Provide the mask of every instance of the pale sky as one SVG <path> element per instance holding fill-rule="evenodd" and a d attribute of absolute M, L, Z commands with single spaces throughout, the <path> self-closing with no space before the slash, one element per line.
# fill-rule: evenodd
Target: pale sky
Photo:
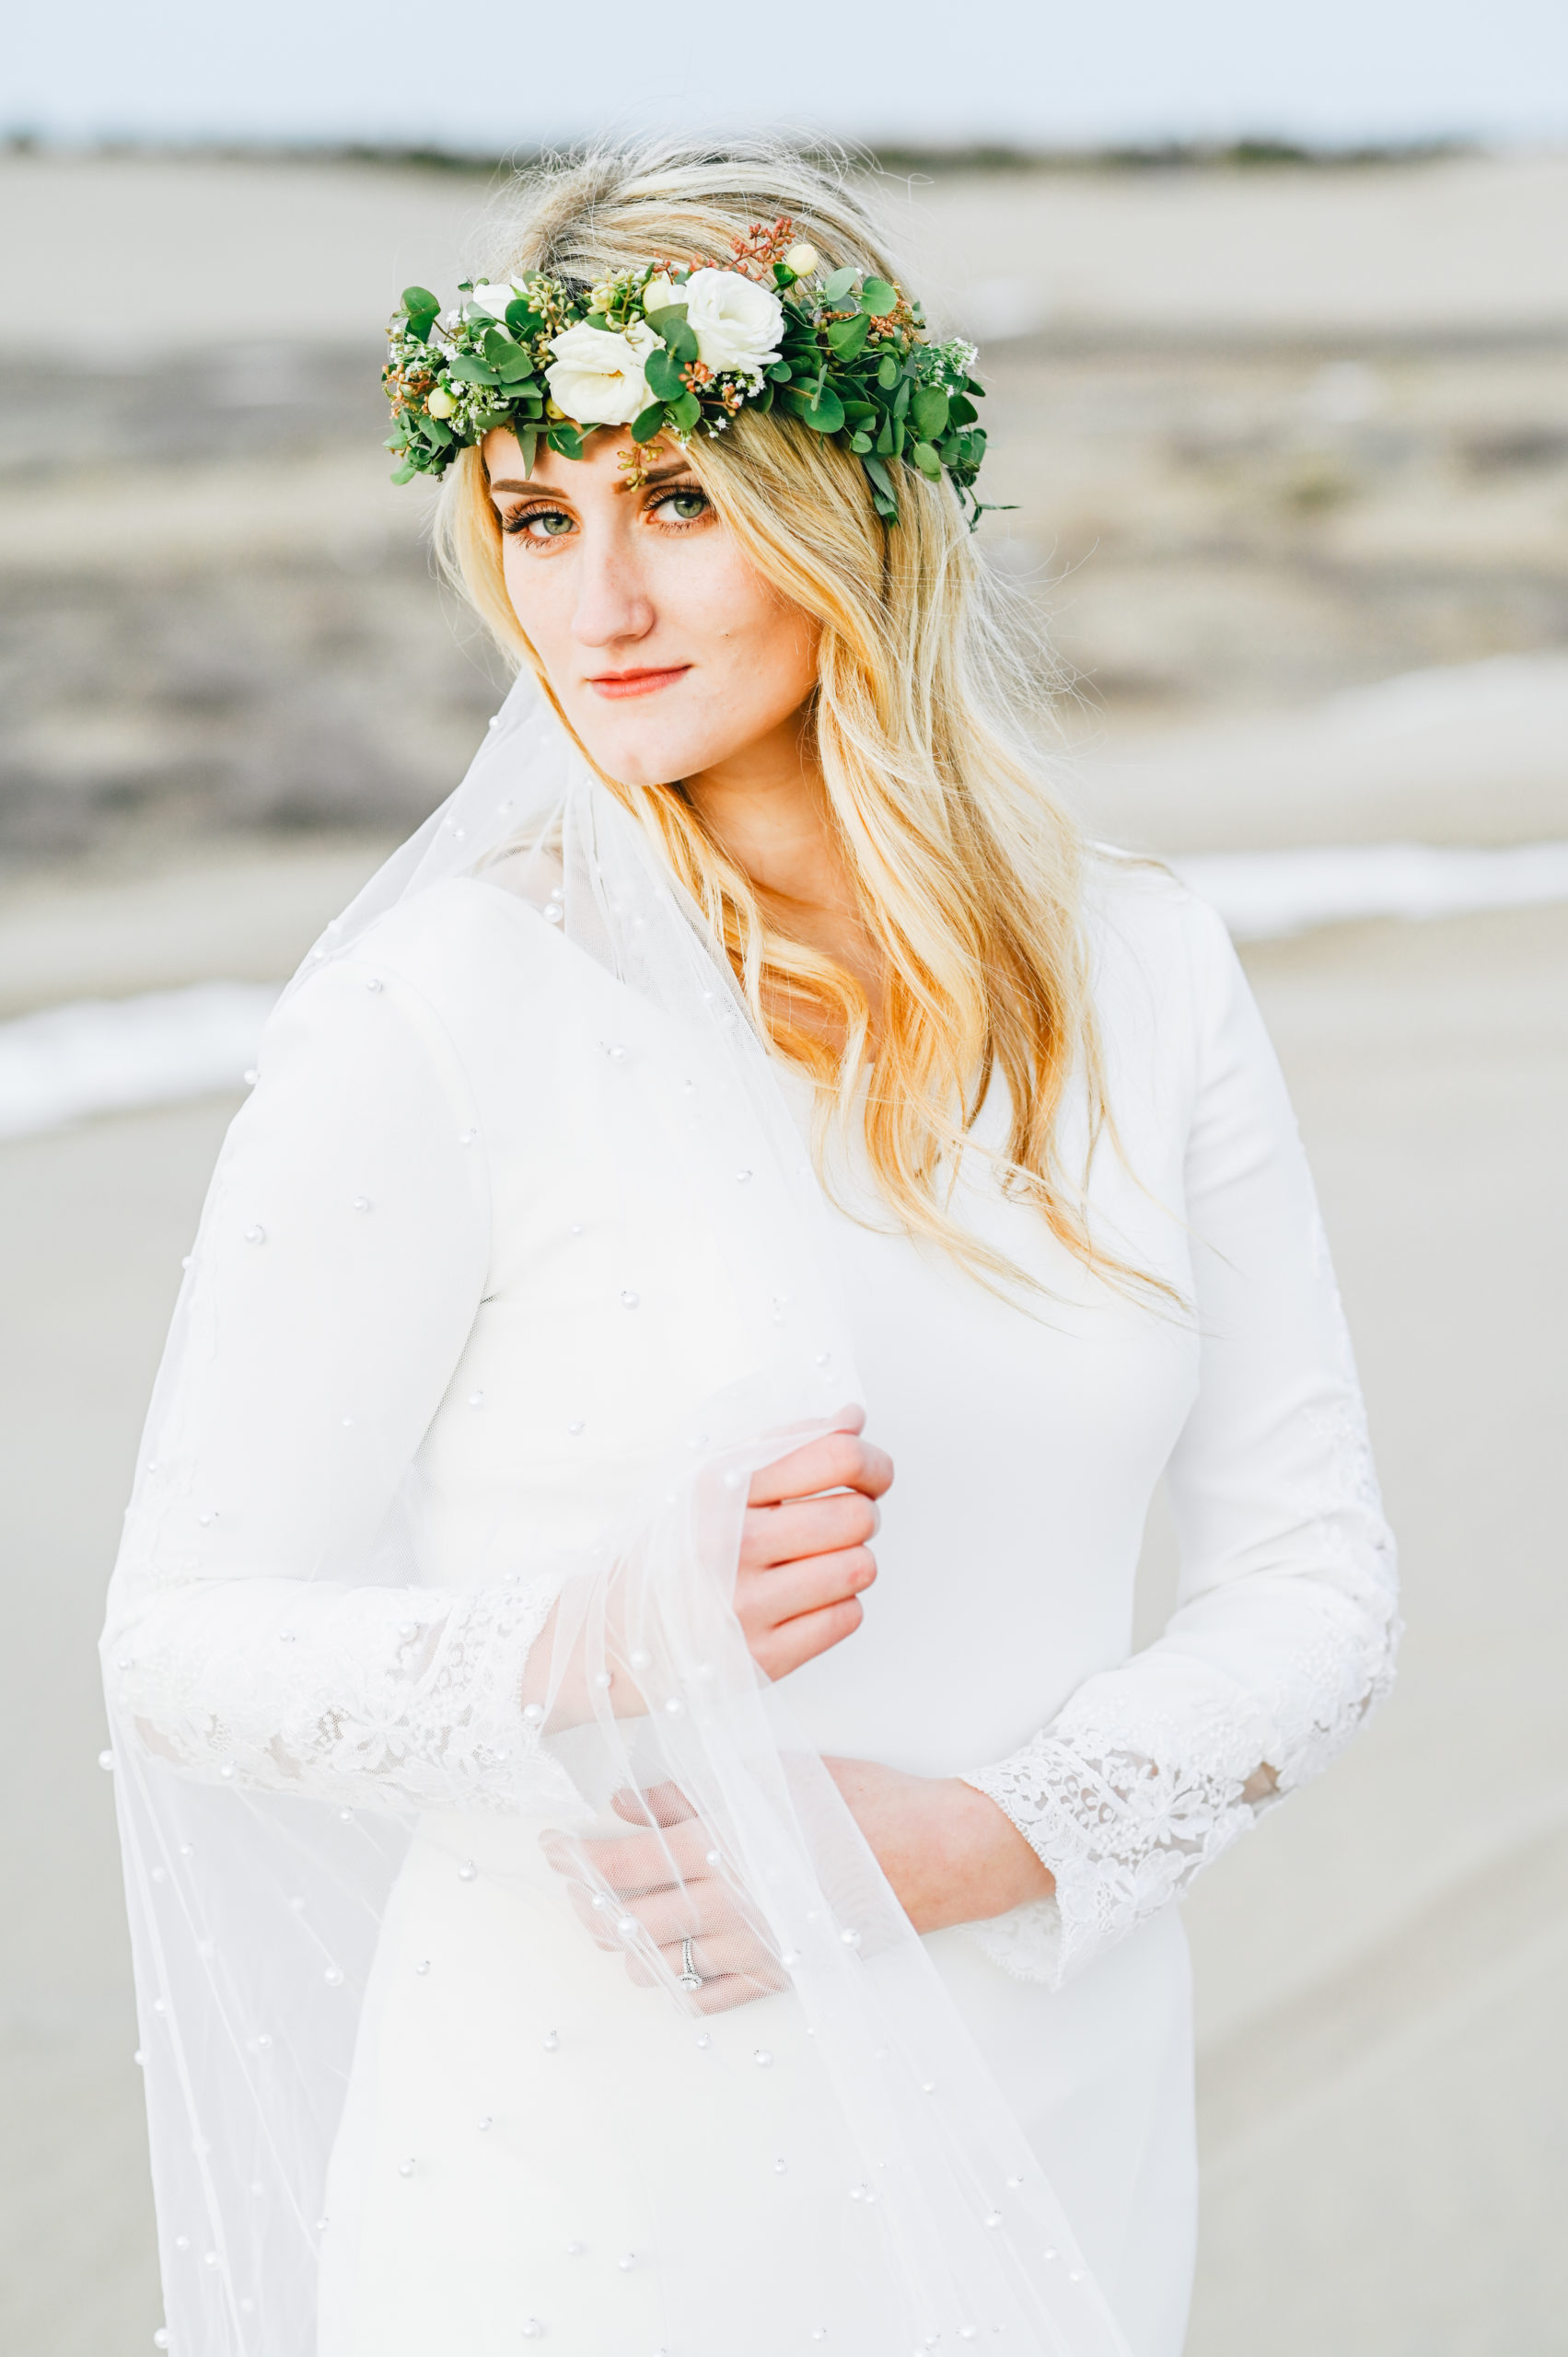
<path fill-rule="evenodd" d="M 1037 147 L 1265 134 L 1330 144 L 1457 135 L 1515 142 L 1568 138 L 1568 6 L 1563 0 L 851 0 L 838 6 L 691 5 L 678 21 L 638 0 L 609 0 L 590 10 L 567 0 L 76 0 L 76 6 L 19 10 L 10 22 L 0 75 L 0 125 L 69 140 L 102 137 L 429 144 L 490 153 L 651 122 L 715 133 L 758 123 L 856 137 L 959 144 L 982 138 Z"/>

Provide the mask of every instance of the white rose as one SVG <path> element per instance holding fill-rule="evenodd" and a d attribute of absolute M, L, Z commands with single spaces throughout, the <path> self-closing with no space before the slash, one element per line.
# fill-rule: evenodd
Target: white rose
<path fill-rule="evenodd" d="M 688 305 L 687 322 L 696 334 L 702 363 L 716 374 L 727 370 L 760 380 L 763 370 L 780 357 L 778 340 L 784 325 L 783 308 L 774 294 L 736 271 L 704 267 L 693 273 L 683 291 Z"/>
<path fill-rule="evenodd" d="M 552 337 L 550 347 L 558 356 L 546 373 L 551 396 L 566 417 L 582 425 L 631 424 L 652 400 L 644 377 L 644 362 L 660 341 L 644 321 L 634 321 L 623 334 L 579 323 Z"/>
<path fill-rule="evenodd" d="M 507 306 L 517 297 L 521 290 L 511 283 L 483 283 L 473 286 L 468 298 L 470 302 L 499 319 L 503 319 Z"/>

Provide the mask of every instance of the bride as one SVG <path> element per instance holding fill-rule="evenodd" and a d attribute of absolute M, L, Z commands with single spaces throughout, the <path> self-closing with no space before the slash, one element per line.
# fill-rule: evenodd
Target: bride
<path fill-rule="evenodd" d="M 198 2357 L 503 2357 L 536 2340 L 575 2357 L 895 2357 L 995 2342 L 1004 2357 L 1175 2357 L 1182 2343 L 1196 2222 L 1189 1969 L 1177 1905 L 1198 1871 L 1342 1747 L 1388 1685 L 1396 1628 L 1392 1566 L 1333 1278 L 1282 1079 L 1221 923 L 1160 869 L 1083 843 L 1041 769 L 1032 651 L 973 549 L 983 441 L 970 347 L 934 341 L 852 192 L 789 154 L 656 147 L 552 168 L 527 180 L 488 277 L 450 308 L 411 287 L 388 366 L 399 475 L 440 476 L 439 546 L 518 674 L 466 782 L 319 944 L 278 1008 L 213 1183 L 153 1404 L 104 1635 L 168 2316 L 159 2344 Z M 1165 1478 L 1182 1544 L 1180 1604 L 1159 1642 L 1131 1653 L 1132 1587 L 1150 1492 Z"/>

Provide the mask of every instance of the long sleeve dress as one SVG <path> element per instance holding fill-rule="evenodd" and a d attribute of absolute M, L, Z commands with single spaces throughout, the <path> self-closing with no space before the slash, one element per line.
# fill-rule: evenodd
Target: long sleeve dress
<path fill-rule="evenodd" d="M 418 1813 L 379 1932 L 337 2124 L 323 2217 L 318 2357 L 499 2357 L 535 2337 L 575 2357 L 649 2357 L 668 2341 L 660 2275 L 675 2247 L 699 2244 L 748 2357 L 782 2357 L 819 2339 L 856 2351 L 854 2211 L 795 2092 L 808 2037 L 788 1991 L 691 2026 L 588 1941 L 538 1845 L 553 1808 L 548 1744 L 521 1708 L 523 1668 L 552 1602 L 544 1560 L 592 1541 L 629 1502 L 738 1348 L 734 1306 L 713 1278 L 712 1218 L 669 1145 L 680 1049 L 607 972 L 581 994 L 575 1025 L 529 1023 L 563 943 L 546 911 L 482 877 L 431 890 L 304 984 L 275 1020 L 208 1202 L 206 1281 L 192 1330 L 212 1378 L 192 1390 L 178 1440 L 185 1478 L 160 1539 L 170 1573 L 113 1636 L 111 1690 L 152 1752 L 185 1772 L 364 1812 Z M 1062 2201 L 1135 2357 L 1178 2357 L 1196 2224 L 1190 1988 L 1178 1903 L 1196 1872 L 1341 1748 L 1387 1687 L 1397 1630 L 1393 1573 L 1342 1318 L 1283 1081 L 1219 921 L 1161 872 L 1108 860 L 1093 888 L 1096 998 L 1116 1137 L 1095 1154 L 1089 1203 L 1099 1240 L 1172 1288 L 1168 1299 L 1091 1277 L 993 1179 L 984 1151 L 1007 1127 L 993 1093 L 960 1183 L 959 1213 L 1040 1283 L 1009 1298 L 892 1228 L 853 1148 L 830 1169 L 832 1228 L 871 1434 L 896 1461 L 865 1626 L 789 1680 L 796 1719 L 820 1750 L 971 1781 L 1008 1812 L 1056 1877 L 1051 1899 L 924 1943 Z M 1181 1542 L 1179 1607 L 1157 1643 L 1130 1655 L 1133 1576 L 1152 1491 L 1167 1479 Z M 399 1498 L 411 1499 L 413 1585 L 354 1585 Z M 239 2265 L 163 2217 L 165 2269 Z M 540 1762 L 538 1806 L 517 1807 L 518 1760 Z"/>

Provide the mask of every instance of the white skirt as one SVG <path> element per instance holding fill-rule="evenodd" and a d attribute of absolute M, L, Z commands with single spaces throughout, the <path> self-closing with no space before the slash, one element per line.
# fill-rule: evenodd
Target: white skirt
<path fill-rule="evenodd" d="M 833 2111 L 798 2002 L 787 1992 L 696 2021 L 593 1945 L 539 1847 L 539 1826 L 515 1819 L 432 1816 L 421 1825 L 386 1915 L 329 2177 L 318 2357 L 513 2357 L 536 2340 L 564 2357 L 682 2357 L 686 2336 L 664 2288 L 677 2254 L 700 2262 L 706 2303 L 733 2319 L 735 2357 L 851 2356 L 876 2336 L 863 2309 L 866 2237 L 878 2230 L 854 2162 L 830 2125 Z M 1184 1933 L 1168 1910 L 1058 1994 L 1012 1980 L 956 1931 L 926 1942 L 968 2025 L 1045 2168 L 1136 2357 L 1179 2357 L 1190 2293 L 1196 2217 L 1190 1978 Z"/>

